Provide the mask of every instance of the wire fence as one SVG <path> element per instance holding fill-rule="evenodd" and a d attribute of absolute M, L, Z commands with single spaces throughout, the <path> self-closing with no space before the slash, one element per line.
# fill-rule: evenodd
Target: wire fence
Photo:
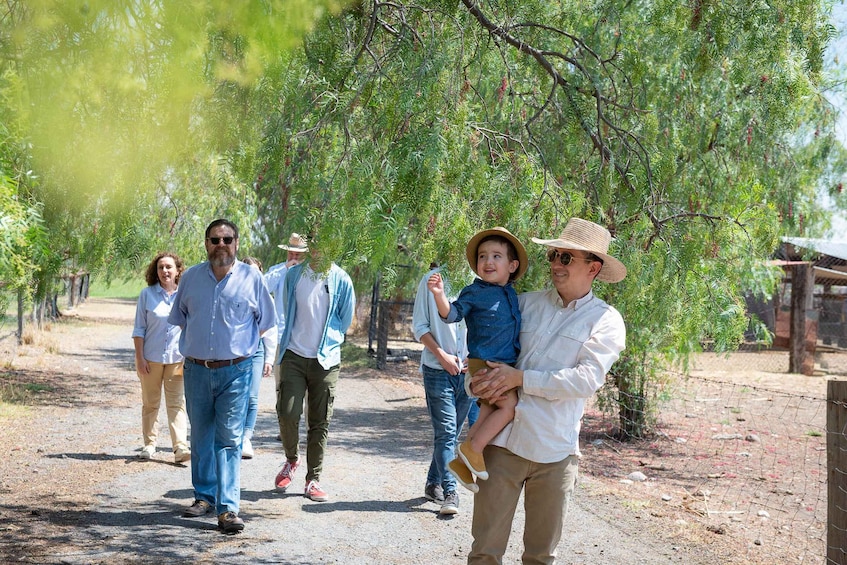
<path fill-rule="evenodd" d="M 593 402 L 586 412 L 582 433 L 585 457 L 580 467 L 585 473 L 619 479 L 628 496 L 643 498 L 646 504 L 676 518 L 681 537 L 707 541 L 724 563 L 820 563 L 827 552 L 828 483 L 827 438 L 827 401 L 822 383 L 804 387 L 808 392 L 777 390 L 733 381 L 677 374 L 666 390 L 654 434 L 650 439 L 624 442 L 617 439 L 618 417 L 602 413 Z M 830 432 L 843 435 L 842 429 Z"/>

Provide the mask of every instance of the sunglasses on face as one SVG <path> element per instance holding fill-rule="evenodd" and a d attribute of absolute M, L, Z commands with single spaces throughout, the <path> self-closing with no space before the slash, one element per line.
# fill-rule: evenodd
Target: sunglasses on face
<path fill-rule="evenodd" d="M 555 261 L 557 257 L 558 257 L 561 264 L 565 266 L 569 265 L 574 259 L 579 259 L 583 260 L 587 262 L 592 262 L 597 259 L 593 259 L 582 257 L 577 257 L 572 254 L 568 252 L 563 251 L 559 251 L 555 249 L 549 249 L 546 255 L 547 260 L 551 263 Z"/>
<path fill-rule="evenodd" d="M 206 239 L 213 245 L 217 245 L 223 240 L 224 245 L 230 245 L 234 241 L 234 237 L 229 236 L 225 237 L 210 237 Z"/>

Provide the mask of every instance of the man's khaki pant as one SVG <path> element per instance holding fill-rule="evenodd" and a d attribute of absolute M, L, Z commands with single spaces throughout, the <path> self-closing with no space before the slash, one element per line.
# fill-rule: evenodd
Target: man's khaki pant
<path fill-rule="evenodd" d="M 516 508 L 522 488 L 525 500 L 525 516 L 523 564 L 554 564 L 556 548 L 561 538 L 562 529 L 578 472 L 578 458 L 574 454 L 559 462 L 545 464 L 532 462 L 500 447 L 489 445 L 484 449 L 484 456 L 490 479 L 476 481 L 480 491 L 475 495 L 472 534 L 474 539 L 468 565 L 499 565 L 506 550 Z"/>
<path fill-rule="evenodd" d="M 158 415 L 161 402 L 162 390 L 164 390 L 167 415 L 173 450 L 179 449 L 188 450 L 187 437 L 188 420 L 187 420 L 183 378 L 183 363 L 165 364 L 148 361 L 149 374 L 145 376 L 138 375 L 141 383 L 142 401 L 142 430 L 144 445 L 156 446 L 158 434 Z"/>

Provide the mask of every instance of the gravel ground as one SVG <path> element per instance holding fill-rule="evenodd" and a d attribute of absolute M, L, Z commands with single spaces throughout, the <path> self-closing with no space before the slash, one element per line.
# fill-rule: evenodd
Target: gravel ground
<path fill-rule="evenodd" d="M 174 464 L 161 410 L 159 452 L 153 461 L 137 460 L 140 443 L 140 399 L 130 336 L 134 303 L 114 300 L 90 300 L 65 321 L 56 324 L 30 345 L 15 347 L 8 327 L 1 328 L 0 359 L 5 383 L 29 383 L 26 407 L 0 407 L 0 442 L 6 456 L 0 459 L 0 561 L 27 563 L 146 563 L 155 562 L 315 564 L 319 563 L 392 564 L 464 563 L 471 544 L 472 495 L 462 491 L 459 515 L 446 519 L 438 516 L 438 506 L 423 499 L 424 480 L 431 450 L 431 434 L 421 385 L 406 368 L 384 372 L 362 367 L 343 368 L 321 485 L 331 494 L 328 503 L 311 502 L 300 494 L 303 476 L 298 476 L 289 494 L 275 493 L 272 481 L 283 459 L 275 423 L 273 379 L 263 379 L 255 440 L 256 458 L 242 462 L 242 515 L 247 526 L 239 536 L 225 536 L 217 531 L 215 518 L 183 519 L 180 511 L 193 500 L 189 467 Z M 696 547 L 672 530 L 646 518 L 606 491 L 594 479 L 582 476 L 559 550 L 559 564 L 622 564 L 717 563 L 703 546 Z M 505 562 L 520 562 L 523 515 L 519 506 Z"/>

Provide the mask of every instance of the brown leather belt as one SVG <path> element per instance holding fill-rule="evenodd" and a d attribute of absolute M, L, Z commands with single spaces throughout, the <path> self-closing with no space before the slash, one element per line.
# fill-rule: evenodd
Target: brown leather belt
<path fill-rule="evenodd" d="M 186 360 L 196 364 L 201 365 L 209 369 L 218 369 L 218 368 L 231 366 L 244 361 L 248 357 L 240 357 L 229 360 L 204 360 L 186 357 Z"/>

